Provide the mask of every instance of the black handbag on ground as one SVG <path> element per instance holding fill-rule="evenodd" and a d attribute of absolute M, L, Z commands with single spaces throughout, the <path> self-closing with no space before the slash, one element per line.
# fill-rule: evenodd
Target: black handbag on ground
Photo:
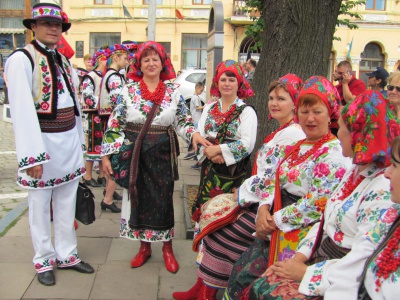
<path fill-rule="evenodd" d="M 76 207 L 75 218 L 82 223 L 86 225 L 93 223 L 96 219 L 95 214 L 95 208 L 94 195 L 90 189 L 83 183 L 79 181 L 78 190 L 77 188 Z"/>

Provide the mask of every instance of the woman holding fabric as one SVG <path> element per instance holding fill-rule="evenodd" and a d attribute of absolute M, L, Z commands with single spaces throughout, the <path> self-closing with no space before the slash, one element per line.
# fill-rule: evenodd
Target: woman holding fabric
<path fill-rule="evenodd" d="M 219 97 L 219 100 L 211 104 L 204 106 L 202 115 L 198 123 L 198 129 L 201 135 L 214 144 L 206 148 L 201 147 L 198 157 L 202 163 L 199 188 L 195 206 L 192 211 L 194 211 L 211 198 L 219 194 L 231 192 L 233 188 L 237 188 L 243 182 L 250 167 L 249 162 L 250 156 L 255 144 L 257 132 L 257 116 L 253 108 L 245 104 L 244 100 L 253 95 L 253 91 L 245 78 L 242 67 L 236 62 L 232 60 L 227 60 L 220 63 L 216 68 L 210 91 L 210 94 Z"/>
<path fill-rule="evenodd" d="M 207 289 L 212 293 L 218 291 L 214 288 L 225 288 L 227 284 L 233 265 L 240 256 L 250 245 L 254 239 L 253 233 L 255 230 L 254 220 L 257 212 L 257 205 L 253 205 L 250 210 L 244 213 L 233 224 L 227 224 L 222 229 L 206 235 L 202 232 L 197 236 L 195 241 L 204 236 L 204 243 L 201 252 L 198 257 L 198 262 L 200 266 L 198 273 L 198 279 L 195 285 L 187 292 L 177 292 L 173 293 L 174 299 L 181 300 L 187 300 L 191 299 L 196 300 L 202 290 L 204 285 L 215 287 Z M 270 84 L 269 91 L 268 105 L 270 113 L 270 117 L 278 121 L 280 126 L 277 130 L 266 137 L 262 146 L 257 153 L 255 162 L 253 165 L 253 175 L 262 174 L 265 172 L 272 172 L 276 162 L 267 162 L 266 153 L 277 145 L 289 145 L 305 137 L 301 128 L 294 120 L 294 115 L 295 105 L 302 83 L 302 79 L 293 74 L 288 74 Z M 239 231 L 241 236 L 236 236 Z"/>
<path fill-rule="evenodd" d="M 382 299 L 393 300 L 397 299 L 400 288 L 400 249 L 399 245 L 400 235 L 400 144 L 400 137 L 396 137 L 392 146 L 391 156 L 392 158 L 392 165 L 386 170 L 385 175 L 390 181 L 390 185 L 392 206 L 383 214 L 375 227 L 367 234 L 368 238 L 374 245 L 376 249 L 366 262 L 363 274 L 359 281 L 363 280 L 363 285 L 360 290 L 358 299 L 363 300 L 370 300 L 368 299 L 378 300 Z"/>
<path fill-rule="evenodd" d="M 185 141 L 192 142 L 195 148 L 199 144 L 206 146 L 210 144 L 195 131 L 192 120 L 184 101 L 177 89 L 169 80 L 175 78 L 175 72 L 169 58 L 161 45 L 153 41 L 149 41 L 140 45 L 134 59 L 133 72 L 127 75 L 132 79 L 123 89 L 116 107 L 110 117 L 107 130 L 104 135 L 102 147 L 102 159 L 106 173 L 113 174 L 115 179 L 129 179 L 123 194 L 120 236 L 133 240 L 139 240 L 141 244 L 139 252 L 131 261 L 131 267 L 140 267 L 151 255 L 151 242 L 164 242 L 163 255 L 167 270 L 173 273 L 177 272 L 179 267 L 172 250 L 172 238 L 174 234 L 174 218 L 172 197 L 174 188 L 174 179 L 178 178 L 176 160 L 178 148 L 177 139 L 174 128 Z M 119 154 L 122 160 L 112 169 L 109 156 Z M 126 175 L 127 170 L 120 169 L 124 160 L 130 159 L 130 175 Z M 136 146 L 129 150 L 119 153 L 121 147 L 132 145 Z"/>
<path fill-rule="evenodd" d="M 330 132 L 329 127 L 331 118 L 336 118 L 339 106 L 334 87 L 327 79 L 321 76 L 313 76 L 305 82 L 299 96 L 297 107 L 297 116 L 306 138 L 290 146 L 278 146 L 267 153 L 268 159 L 276 161 L 277 169 L 270 173 L 266 173 L 254 176 L 238 189 L 237 197 L 240 205 L 246 208 L 254 203 L 259 203 L 258 214 L 256 220 L 256 240 L 235 264 L 232 271 L 225 294 L 225 299 L 238 299 L 242 296 L 243 290 L 247 287 L 266 270 L 268 265 L 294 255 L 298 243 L 306 234 L 312 224 L 318 221 L 323 211 L 327 200 L 342 178 L 350 164 L 350 160 L 343 157 L 342 148 L 338 139 Z"/>
<path fill-rule="evenodd" d="M 343 155 L 353 158 L 353 165 L 344 176 L 342 181 L 327 202 L 322 221 L 314 225 L 307 235 L 300 243 L 296 253 L 293 258 L 277 262 L 266 271 L 262 277 L 268 277 L 256 280 L 249 288 L 249 299 L 281 299 L 289 296 L 293 299 L 305 299 L 305 295 L 311 298 L 322 296 L 326 299 L 357 299 L 358 290 L 360 283 L 356 280 L 361 274 L 367 257 L 371 255 L 375 245 L 366 238 L 365 233 L 374 227 L 383 211 L 390 207 L 389 181 L 384 177 L 385 168 L 389 166 L 391 141 L 399 132 L 399 126 L 393 113 L 381 93 L 374 91 L 366 91 L 344 107 L 339 122 L 339 130 L 338 135 L 343 147 Z"/>

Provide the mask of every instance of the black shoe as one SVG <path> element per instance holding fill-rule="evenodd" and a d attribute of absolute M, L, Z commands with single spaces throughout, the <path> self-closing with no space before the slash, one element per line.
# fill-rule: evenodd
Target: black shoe
<path fill-rule="evenodd" d="M 103 199 L 101 202 L 101 210 L 104 211 L 107 209 L 111 210 L 113 213 L 117 213 L 121 212 L 121 209 L 117 207 L 114 203 L 110 204 L 105 204 Z"/>
<path fill-rule="evenodd" d="M 50 271 L 41 272 L 43 273 L 38 273 L 38 281 L 42 284 L 46 286 L 51 286 L 55 285 L 55 278 L 53 270 L 48 270 Z"/>
<path fill-rule="evenodd" d="M 114 190 L 113 196 L 113 200 L 121 201 L 123 199 L 121 195 L 120 195 L 115 191 Z M 103 191 L 103 196 L 105 196 L 106 192 L 106 190 Z"/>
<path fill-rule="evenodd" d="M 190 152 L 183 158 L 185 160 L 189 160 L 195 157 L 196 157 L 196 153 L 194 152 Z"/>
<path fill-rule="evenodd" d="M 69 269 L 74 270 L 78 272 L 87 274 L 94 273 L 95 270 L 89 264 L 82 261 L 77 264 L 72 266 L 59 268 L 61 270 L 65 270 Z"/>
<path fill-rule="evenodd" d="M 196 170 L 200 170 L 201 169 L 201 165 L 200 165 L 197 163 L 189 168 Z"/>
<path fill-rule="evenodd" d="M 89 180 L 84 179 L 84 183 L 88 186 L 94 187 L 98 187 L 102 186 L 100 185 L 92 178 Z"/>
<path fill-rule="evenodd" d="M 97 182 L 100 186 L 106 187 L 106 178 L 104 177 L 98 177 Z"/>

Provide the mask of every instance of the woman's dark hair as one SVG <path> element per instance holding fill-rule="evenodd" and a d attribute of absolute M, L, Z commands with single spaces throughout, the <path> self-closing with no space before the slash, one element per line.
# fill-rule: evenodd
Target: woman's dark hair
<path fill-rule="evenodd" d="M 398 136 L 393 140 L 391 152 L 391 156 L 392 160 L 399 164 L 400 164 L 400 136 Z"/>
<path fill-rule="evenodd" d="M 226 71 L 222 74 L 224 74 L 228 77 L 235 77 L 236 79 L 236 76 L 234 72 L 230 71 Z"/>
<path fill-rule="evenodd" d="M 140 60 L 155 53 L 156 54 L 160 57 L 160 61 L 161 59 L 161 58 L 159 54 L 155 49 L 151 48 L 146 48 L 148 49 L 145 49 L 142 53 L 140 57 Z"/>

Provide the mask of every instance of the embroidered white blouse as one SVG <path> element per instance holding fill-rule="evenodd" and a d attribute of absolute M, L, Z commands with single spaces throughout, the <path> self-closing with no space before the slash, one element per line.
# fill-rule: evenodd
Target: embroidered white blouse
<path fill-rule="evenodd" d="M 359 174 L 366 177 L 347 198 L 343 200 L 338 199 L 343 193 L 341 189 L 349 178 L 356 167 L 355 165 L 346 173 L 338 187 L 327 202 L 324 215 L 325 219 L 323 240 L 328 237 L 340 247 L 352 250 L 341 259 L 333 259 L 308 266 L 299 288 L 300 293 L 311 296 L 324 295 L 324 299 L 357 299 L 359 284 L 356 279 L 362 272 L 366 260 L 371 254 L 374 248 L 372 244 L 366 239 L 365 235 L 377 222 L 383 210 L 391 206 L 389 187 L 389 180 L 385 178 L 383 174 L 384 170 L 373 164 Z M 299 245 L 297 251 L 302 253 L 309 258 L 315 241 L 320 223 L 316 223 Z"/>
<path fill-rule="evenodd" d="M 288 163 L 288 159 L 284 161 L 278 171 L 280 176 L 280 182 L 281 188 L 294 195 L 299 196 L 299 200 L 295 203 L 285 207 L 274 213 L 274 220 L 278 228 L 283 231 L 287 232 L 304 227 L 320 219 L 321 212 L 325 204 L 326 200 L 339 183 L 346 171 L 351 165 L 351 161 L 343 156 L 339 140 L 336 138 L 327 142 L 315 153 L 310 158 L 299 164 L 289 168 Z M 259 203 L 260 206 L 268 204 L 272 206 L 275 195 L 275 182 L 276 166 L 280 164 L 285 155 L 294 146 L 279 146 L 279 145 L 270 149 L 263 155 L 270 167 L 266 167 L 263 174 L 258 174 L 245 181 L 240 188 L 238 200 L 240 205 L 244 207 L 248 206 L 254 203 Z M 300 146 L 300 155 L 304 153 L 311 148 L 313 144 L 309 144 L 305 142 Z"/>
<path fill-rule="evenodd" d="M 228 127 L 226 137 L 234 141 L 220 145 L 225 164 L 228 166 L 235 164 L 248 156 L 253 151 L 256 140 L 257 132 L 257 116 L 253 108 L 247 106 L 241 113 L 239 117 L 231 122 Z M 220 127 L 216 122 L 210 111 L 214 106 L 214 104 L 219 106 L 219 110 L 221 110 L 221 98 L 217 102 L 205 105 L 201 117 L 198 123 L 198 129 L 202 137 L 215 139 Z M 204 151 L 204 147 L 201 146 L 198 157 L 200 162 L 205 159 Z M 239 107 L 246 104 L 243 100 L 237 98 L 232 105 L 236 104 Z"/>

